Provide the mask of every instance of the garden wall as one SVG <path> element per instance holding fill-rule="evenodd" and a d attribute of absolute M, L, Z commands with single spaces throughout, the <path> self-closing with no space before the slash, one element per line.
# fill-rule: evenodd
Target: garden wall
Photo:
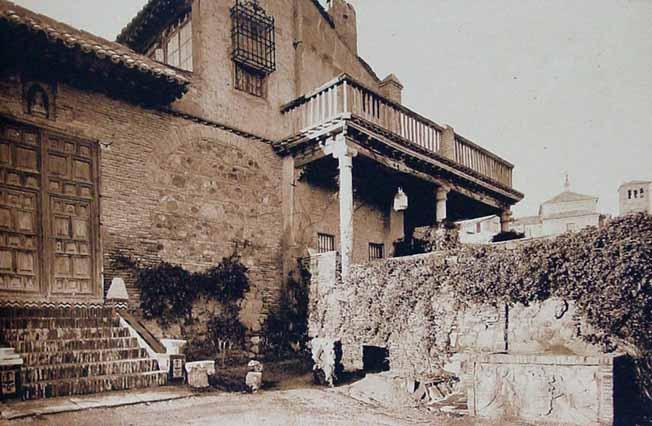
<path fill-rule="evenodd" d="M 555 298 L 528 306 L 518 305 L 509 307 L 506 303 L 483 304 L 460 301 L 454 288 L 446 286 L 434 290 L 427 281 L 425 270 L 456 262 L 458 258 L 441 253 L 435 253 L 387 260 L 352 267 L 351 281 L 343 283 L 335 272 L 336 256 L 334 252 L 315 256 L 312 260 L 311 307 L 309 329 L 310 337 L 336 337 L 342 340 L 344 366 L 351 369 L 362 369 L 362 348 L 366 345 L 383 347 L 389 350 L 391 368 L 413 377 L 426 377 L 449 369 L 460 370 L 451 361 L 456 353 L 491 353 L 507 351 L 528 354 L 595 355 L 602 354 L 600 348 L 582 340 L 579 333 L 588 326 L 582 324 L 574 303 Z"/>

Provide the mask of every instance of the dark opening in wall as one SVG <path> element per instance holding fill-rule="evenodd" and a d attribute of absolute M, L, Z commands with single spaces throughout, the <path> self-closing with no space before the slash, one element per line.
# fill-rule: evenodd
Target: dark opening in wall
<path fill-rule="evenodd" d="M 390 367 L 389 358 L 389 353 L 388 349 L 376 346 L 369 346 L 365 345 L 363 348 L 363 370 L 366 372 L 378 372 L 389 371 Z"/>

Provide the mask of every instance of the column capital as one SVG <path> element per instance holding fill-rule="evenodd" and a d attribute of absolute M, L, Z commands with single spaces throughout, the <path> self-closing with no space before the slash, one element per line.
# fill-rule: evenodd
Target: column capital
<path fill-rule="evenodd" d="M 450 189 L 446 187 L 437 187 L 436 192 L 435 190 L 437 202 L 438 201 L 445 201 L 447 200 Z"/>
<path fill-rule="evenodd" d="M 352 158 L 357 157 L 358 151 L 347 143 L 346 137 L 342 134 L 340 134 L 328 140 L 322 147 L 325 154 L 330 155 L 337 159 Z"/>

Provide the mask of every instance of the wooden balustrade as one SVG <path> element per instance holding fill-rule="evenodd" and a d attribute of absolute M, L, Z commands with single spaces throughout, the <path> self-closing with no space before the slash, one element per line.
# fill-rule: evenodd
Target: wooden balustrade
<path fill-rule="evenodd" d="M 459 164 L 471 169 L 504 185 L 512 188 L 512 172 L 513 166 L 509 163 L 486 150 L 456 134 L 454 144 L 454 160 Z"/>
<path fill-rule="evenodd" d="M 347 76 L 343 75 L 310 93 L 299 98 L 284 106 L 281 110 L 289 120 L 292 134 L 298 134 L 347 115 L 357 116 L 425 149 L 443 155 L 447 150 L 454 161 L 502 184 L 512 187 L 512 165 L 486 150 L 459 136 L 455 136 L 454 145 L 451 149 L 443 150 L 442 140 L 443 127 L 396 102 L 386 98 Z"/>

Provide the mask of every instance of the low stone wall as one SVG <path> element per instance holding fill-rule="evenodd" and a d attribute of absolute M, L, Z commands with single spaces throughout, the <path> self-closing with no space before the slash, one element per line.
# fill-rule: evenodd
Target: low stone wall
<path fill-rule="evenodd" d="M 491 353 L 507 351 L 521 353 L 551 353 L 569 355 L 601 355 L 601 349 L 583 341 L 580 336 L 587 326 L 583 324 L 573 304 L 554 298 L 529 306 L 518 305 L 508 308 L 505 303 L 470 304 L 458 302 L 451 288 L 443 287 L 425 297 L 415 297 L 417 301 L 409 311 L 389 312 L 380 307 L 391 306 L 392 297 L 397 300 L 405 296 L 404 292 L 420 291 L 419 270 L 431 263 L 454 262 L 455 258 L 438 253 L 386 260 L 386 269 L 392 270 L 392 265 L 415 263 L 415 275 L 403 277 L 381 277 L 370 274 L 368 280 L 354 280 L 343 284 L 336 272 L 336 253 L 327 253 L 313 257 L 311 261 L 312 278 L 311 285 L 309 333 L 311 337 L 340 338 L 343 348 L 343 363 L 347 369 L 362 369 L 362 349 L 365 344 L 389 349 L 391 369 L 418 378 L 441 373 L 443 369 L 451 370 L 452 355 L 458 353 Z M 362 273 L 376 264 L 353 266 L 352 274 Z"/>

